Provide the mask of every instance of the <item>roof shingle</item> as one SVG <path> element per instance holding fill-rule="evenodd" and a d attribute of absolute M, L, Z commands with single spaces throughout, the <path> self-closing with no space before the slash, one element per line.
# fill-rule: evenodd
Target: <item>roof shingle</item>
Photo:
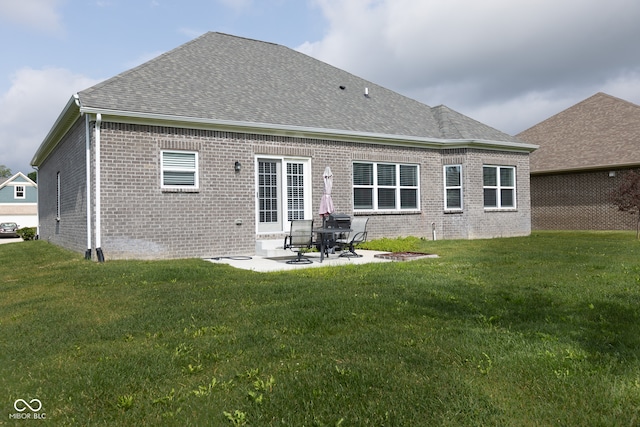
<path fill-rule="evenodd" d="M 640 164 L 640 106 L 604 93 L 598 93 L 516 135 L 523 141 L 539 145 L 539 149 L 531 154 L 530 165 L 532 173 L 541 173 L 559 171 L 611 168 Z"/>
<path fill-rule="evenodd" d="M 521 142 L 517 138 L 492 128 L 443 106 L 433 108 L 284 46 L 213 32 L 209 32 L 150 61 L 78 93 L 82 107 L 204 119 L 303 127 L 443 139 L 464 139 Z"/>

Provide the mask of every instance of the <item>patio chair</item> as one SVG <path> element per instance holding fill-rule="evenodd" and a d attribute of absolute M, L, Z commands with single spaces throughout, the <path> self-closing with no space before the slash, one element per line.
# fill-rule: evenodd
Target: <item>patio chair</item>
<path fill-rule="evenodd" d="M 309 258 L 303 257 L 303 250 L 311 248 L 313 241 L 313 220 L 291 220 L 290 235 L 285 237 L 284 245 L 284 249 L 290 249 L 294 252 L 297 248 L 297 258 L 287 261 L 288 264 L 308 264 L 313 262 Z"/>
<path fill-rule="evenodd" d="M 355 217 L 351 223 L 351 230 L 345 238 L 336 239 L 336 243 L 343 248 L 348 245 L 348 251 L 343 251 L 339 257 L 362 257 L 362 255 L 357 254 L 354 249 L 355 246 L 366 241 L 367 235 L 367 231 L 366 229 L 369 218 L 365 217 Z"/>

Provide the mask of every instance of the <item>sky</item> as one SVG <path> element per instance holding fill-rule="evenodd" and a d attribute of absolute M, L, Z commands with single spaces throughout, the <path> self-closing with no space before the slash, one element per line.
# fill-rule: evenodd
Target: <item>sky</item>
<path fill-rule="evenodd" d="M 72 95 L 179 46 L 210 30 L 284 45 L 431 106 L 444 105 L 513 136 L 600 91 L 640 105 L 640 0 L 363 0 L 0 0 L 0 163 L 15 172 L 31 173 L 30 161 Z"/>

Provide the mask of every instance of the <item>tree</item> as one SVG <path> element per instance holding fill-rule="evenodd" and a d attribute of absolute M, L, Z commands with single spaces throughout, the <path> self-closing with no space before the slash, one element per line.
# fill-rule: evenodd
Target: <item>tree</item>
<path fill-rule="evenodd" d="M 2 164 L 0 164 L 0 178 L 8 178 L 12 176 L 12 174 L 11 169 Z"/>
<path fill-rule="evenodd" d="M 629 212 L 637 216 L 636 231 L 636 238 L 640 240 L 640 173 L 631 170 L 624 175 L 618 187 L 610 194 L 610 200 L 620 211 Z"/>
<path fill-rule="evenodd" d="M 27 174 L 28 178 L 37 183 L 37 172 L 35 171 L 33 171 Z"/>

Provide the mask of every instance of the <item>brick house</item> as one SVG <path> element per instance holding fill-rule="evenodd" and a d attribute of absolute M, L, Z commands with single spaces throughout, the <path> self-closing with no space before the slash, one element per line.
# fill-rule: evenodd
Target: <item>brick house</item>
<path fill-rule="evenodd" d="M 323 190 L 322 174 L 327 165 L 333 170 L 333 199 L 337 212 L 369 216 L 369 238 L 412 236 L 430 238 L 484 238 L 530 234 L 529 153 L 537 148 L 443 106 L 430 107 L 281 45 L 210 32 L 146 63 L 73 95 L 34 156 L 31 164 L 38 169 L 40 189 L 40 237 L 73 250 L 97 253 L 98 259 L 139 258 L 213 257 L 234 254 L 260 254 L 283 241 L 291 219 L 316 218 Z"/>
<path fill-rule="evenodd" d="M 38 214 L 37 209 L 38 195 L 37 184 L 22 173 L 19 172 L 8 178 L 0 178 L 0 222 L 14 222 L 18 224 L 20 228 L 27 227 L 36 227 L 38 224 Z"/>
<path fill-rule="evenodd" d="M 619 185 L 624 172 L 631 170 L 640 171 L 640 106 L 603 93 L 598 93 L 516 135 L 522 140 L 539 145 L 539 149 L 531 154 L 532 229 L 635 230 L 636 226 L 635 218 L 628 213 L 621 212 L 609 202 L 609 194 Z"/>

